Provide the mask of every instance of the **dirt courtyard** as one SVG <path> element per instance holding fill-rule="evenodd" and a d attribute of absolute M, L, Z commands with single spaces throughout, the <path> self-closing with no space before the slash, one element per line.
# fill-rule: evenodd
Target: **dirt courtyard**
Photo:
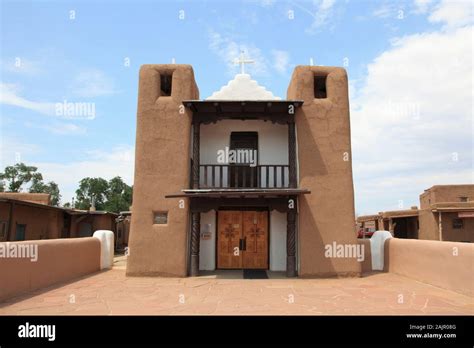
<path fill-rule="evenodd" d="M 325 279 L 285 279 L 282 274 L 269 272 L 269 279 L 242 279 L 240 271 L 223 271 L 192 278 L 178 278 L 126 277 L 124 264 L 119 260 L 112 269 L 14 298 L 0 304 L 0 315 L 200 315 L 386 315 L 474 315 L 474 303 L 473 298 L 390 273 L 375 273 L 359 278 Z"/>

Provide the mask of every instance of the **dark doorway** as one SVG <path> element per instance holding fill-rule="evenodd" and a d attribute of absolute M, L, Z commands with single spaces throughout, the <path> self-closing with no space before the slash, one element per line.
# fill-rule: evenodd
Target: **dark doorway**
<path fill-rule="evenodd" d="M 70 237 L 71 223 L 71 215 L 67 214 L 64 214 L 63 226 L 61 236 L 61 238 L 68 238 Z"/>
<path fill-rule="evenodd" d="M 255 188 L 259 187 L 258 182 L 258 132 L 231 132 L 230 145 L 230 150 L 234 150 L 236 155 L 235 160 L 240 163 L 230 163 L 229 172 L 229 179 L 230 187 L 237 188 Z M 253 164 L 251 165 L 250 160 Z"/>
<path fill-rule="evenodd" d="M 24 241 L 25 239 L 26 229 L 26 225 L 24 224 L 17 224 L 16 227 L 16 233 L 15 240 L 18 241 Z"/>

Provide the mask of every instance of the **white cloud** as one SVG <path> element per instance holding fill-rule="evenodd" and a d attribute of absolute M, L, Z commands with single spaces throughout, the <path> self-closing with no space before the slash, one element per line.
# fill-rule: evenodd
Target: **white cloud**
<path fill-rule="evenodd" d="M 86 133 L 86 128 L 72 123 L 64 123 L 56 122 L 52 124 L 48 125 L 37 123 L 25 122 L 25 126 L 32 128 L 36 128 L 45 130 L 51 133 L 59 135 L 82 135 Z"/>
<path fill-rule="evenodd" d="M 73 95 L 79 97 L 90 98 L 114 94 L 118 92 L 115 89 L 113 81 L 103 72 L 97 69 L 89 69 L 81 72 L 75 77 L 71 87 Z"/>
<path fill-rule="evenodd" d="M 35 111 L 44 114 L 51 115 L 55 115 L 55 104 L 48 102 L 39 102 L 30 100 L 23 97 L 19 95 L 21 91 L 19 86 L 15 84 L 9 84 L 0 82 L 0 104 L 10 105 Z"/>
<path fill-rule="evenodd" d="M 274 69 L 278 72 L 282 74 L 286 73 L 288 69 L 289 65 L 289 54 L 287 51 L 277 50 L 272 50 L 272 54 L 274 62 L 273 65 Z"/>
<path fill-rule="evenodd" d="M 400 200 L 417 204 L 419 194 L 425 189 L 435 184 L 466 183 L 473 182 L 472 169 L 473 161 L 472 68 L 472 26 L 466 26 L 455 30 L 416 34 L 393 40 L 391 48 L 377 57 L 368 67 L 367 77 L 362 86 L 351 92 L 351 121 L 355 185 L 357 192 L 357 205 L 371 208 L 374 212 L 386 209 L 397 209 L 396 203 Z"/>
<path fill-rule="evenodd" d="M 295 6 L 304 12 L 310 15 L 313 19 L 311 25 L 306 32 L 310 33 L 314 33 L 318 31 L 323 27 L 328 24 L 329 20 L 333 15 L 335 11 L 333 11 L 336 0 L 313 0 L 313 9 L 309 9 L 297 3 L 292 1 L 291 4 Z"/>
<path fill-rule="evenodd" d="M 427 12 L 429 8 L 433 1 L 431 0 L 415 0 L 414 3 L 415 10 L 413 12 L 417 14 L 422 14 Z"/>
<path fill-rule="evenodd" d="M 0 127 L 1 136 L 0 145 L 0 171 L 2 171 L 6 166 L 16 164 L 14 163 L 23 162 L 28 163 L 32 159 L 34 155 L 38 154 L 40 150 L 39 146 L 31 143 L 26 143 L 22 141 L 16 137 L 11 135 L 6 135 Z"/>
<path fill-rule="evenodd" d="M 69 202 L 74 196 L 80 180 L 85 177 L 101 177 L 108 180 L 116 176 L 120 176 L 128 185 L 133 185 L 134 159 L 134 148 L 131 146 L 119 146 L 108 151 L 102 150 L 95 150 L 87 152 L 89 158 L 85 160 L 67 163 L 58 163 L 35 161 L 32 162 L 43 175 L 45 181 L 55 181 L 59 186 L 62 197 L 62 203 Z"/>
<path fill-rule="evenodd" d="M 239 66 L 235 64 L 235 59 L 239 57 L 243 50 L 245 57 L 256 61 L 252 64 L 248 64 L 244 67 L 246 71 L 254 75 L 265 75 L 268 70 L 268 62 L 262 53 L 261 50 L 252 44 L 244 43 L 239 43 L 231 38 L 230 37 L 226 37 L 214 31 L 210 31 L 209 40 L 209 47 L 211 51 L 218 55 L 220 59 L 227 64 L 229 75 L 235 75 L 239 70 Z"/>
<path fill-rule="evenodd" d="M 460 0 L 454 1 L 442 0 L 438 5 L 434 11 L 429 17 L 429 21 L 436 23 L 444 23 L 448 27 L 460 27 L 469 24 L 473 22 L 473 6 L 471 1 L 467 0 Z"/>

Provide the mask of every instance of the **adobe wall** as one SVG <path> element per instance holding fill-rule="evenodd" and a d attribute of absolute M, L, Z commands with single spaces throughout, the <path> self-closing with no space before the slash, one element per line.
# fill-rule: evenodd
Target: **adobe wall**
<path fill-rule="evenodd" d="M 468 242 L 474 242 L 474 218 L 463 218 L 463 228 L 457 229 L 453 229 L 453 219 L 459 218 L 457 212 L 450 213 L 442 212 L 442 235 L 443 241 Z"/>
<path fill-rule="evenodd" d="M 0 245 L 38 245 L 37 261 L 33 263 L 30 259 L 22 258 L 10 258 L 0 257 L 0 301 L 16 296 L 22 293 L 31 291 L 66 281 L 91 273 L 96 272 L 100 270 L 100 250 L 101 246 L 98 238 L 92 238 L 64 239 L 42 240 L 0 243 Z"/>
<path fill-rule="evenodd" d="M 430 204 L 442 202 L 460 202 L 460 197 L 463 196 L 468 197 L 468 200 L 474 200 L 474 185 L 467 185 L 436 185 L 427 190 L 420 195 L 420 208 L 422 209 L 429 208 Z"/>
<path fill-rule="evenodd" d="M 469 243 L 446 242 L 393 238 L 386 241 L 384 247 L 385 259 L 384 271 L 391 272 L 414 279 L 419 281 L 474 297 L 474 282 L 472 281 L 474 252 L 474 245 Z"/>
<path fill-rule="evenodd" d="M 63 212 L 59 210 L 46 209 L 39 207 L 26 206 L 17 204 L 15 204 L 13 209 L 11 233 L 9 235 L 9 241 L 15 241 L 16 235 L 16 224 L 26 224 L 25 240 L 47 239 L 58 238 L 60 237 L 63 224 Z M 10 203 L 2 203 L 0 206 L 1 216 L 1 220 L 8 222 L 9 220 Z"/>
<path fill-rule="evenodd" d="M 339 244 L 357 244 L 355 229 L 354 195 L 352 174 L 348 87 L 347 73 L 343 68 L 312 66 L 296 66 L 287 93 L 287 98 L 293 100 L 304 100 L 303 106 L 297 110 L 295 117 L 297 132 L 298 160 L 299 164 L 299 187 L 311 190 L 311 194 L 299 197 L 299 217 L 298 228 L 299 250 L 299 277 L 317 277 L 353 275 L 359 275 L 361 268 L 356 259 L 328 258 L 324 256 L 324 246 L 335 241 Z M 327 74 L 327 99 L 314 99 L 314 75 Z"/>
<path fill-rule="evenodd" d="M 419 230 L 418 239 L 423 240 L 439 240 L 439 234 L 437 214 L 438 213 L 434 214 L 430 209 L 420 209 L 419 212 L 419 225 L 420 229 Z"/>
<path fill-rule="evenodd" d="M 5 229 L 3 237 L 0 230 L 0 242 L 2 241 L 6 241 L 8 233 L 8 223 L 9 219 L 10 203 L 8 202 L 0 202 L 0 222 L 5 225 Z M 1 224 L 0 227 L 1 229 Z"/>
<path fill-rule="evenodd" d="M 180 113 L 181 100 L 199 99 L 198 90 L 194 80 L 194 74 L 191 65 L 143 65 L 140 70 L 138 100 L 134 188 L 133 197 L 133 210 L 129 240 L 129 253 L 127 265 L 127 275 L 187 276 L 187 239 L 189 212 L 187 200 L 184 209 L 179 209 L 179 199 L 165 199 L 164 195 L 178 192 L 189 186 L 190 170 L 190 147 L 192 115 L 183 108 L 184 113 Z M 160 88 L 160 74 L 168 74 L 173 72 L 171 96 L 162 96 Z M 153 224 L 153 215 L 155 211 L 168 211 L 168 223 L 164 225 Z"/>
<path fill-rule="evenodd" d="M 29 202 L 47 205 L 51 205 L 51 196 L 50 194 L 42 193 L 33 193 L 11 192 L 0 192 L 0 198 L 7 198 L 12 199 Z"/>

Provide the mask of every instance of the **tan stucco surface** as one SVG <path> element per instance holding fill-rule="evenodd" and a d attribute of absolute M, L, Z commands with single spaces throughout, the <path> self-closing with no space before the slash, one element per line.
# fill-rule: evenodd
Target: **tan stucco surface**
<path fill-rule="evenodd" d="M 472 276 L 474 273 L 474 245 L 469 243 L 445 242 L 435 241 L 402 239 L 394 238 L 385 241 L 385 271 L 405 276 L 416 280 L 461 293 L 472 296 L 474 295 L 474 279 Z"/>
<path fill-rule="evenodd" d="M 58 283 L 63 282 L 100 270 L 100 241 L 96 238 L 92 238 L 64 239 L 60 239 L 32 241 L 0 243 L 4 245 L 9 244 L 34 245 L 38 245 L 37 261 L 33 263 L 30 259 L 22 258 L 8 258 L 0 257 L 0 301 L 23 293 L 42 288 Z"/>
<path fill-rule="evenodd" d="M 297 129 L 297 136 L 299 171 L 299 187 L 311 190 L 311 195 L 300 196 L 298 228 L 300 268 L 298 272 L 301 277 L 352 276 L 360 274 L 360 265 L 355 259 L 347 258 L 329 259 L 324 256 L 324 246 L 335 241 L 341 244 L 356 244 L 353 180 L 351 163 L 352 159 L 351 148 L 347 73 L 342 67 L 296 66 L 287 93 L 287 99 L 305 100 L 303 106 L 297 110 L 295 117 Z M 314 75 L 327 74 L 327 99 L 314 99 Z"/>
<path fill-rule="evenodd" d="M 127 268 L 127 275 L 187 276 L 187 258 L 188 204 L 186 200 L 184 208 L 179 208 L 179 199 L 165 199 L 166 194 L 174 193 L 189 187 L 190 167 L 191 116 L 184 108 L 180 109 L 182 100 L 199 98 L 198 90 L 194 80 L 193 69 L 188 65 L 144 65 L 140 68 L 138 101 L 135 168 L 133 200 L 133 210 L 129 240 L 129 250 L 130 256 Z M 171 96 L 161 96 L 160 85 L 160 74 L 173 72 Z M 168 225 L 153 225 L 153 212 L 168 212 Z"/>

